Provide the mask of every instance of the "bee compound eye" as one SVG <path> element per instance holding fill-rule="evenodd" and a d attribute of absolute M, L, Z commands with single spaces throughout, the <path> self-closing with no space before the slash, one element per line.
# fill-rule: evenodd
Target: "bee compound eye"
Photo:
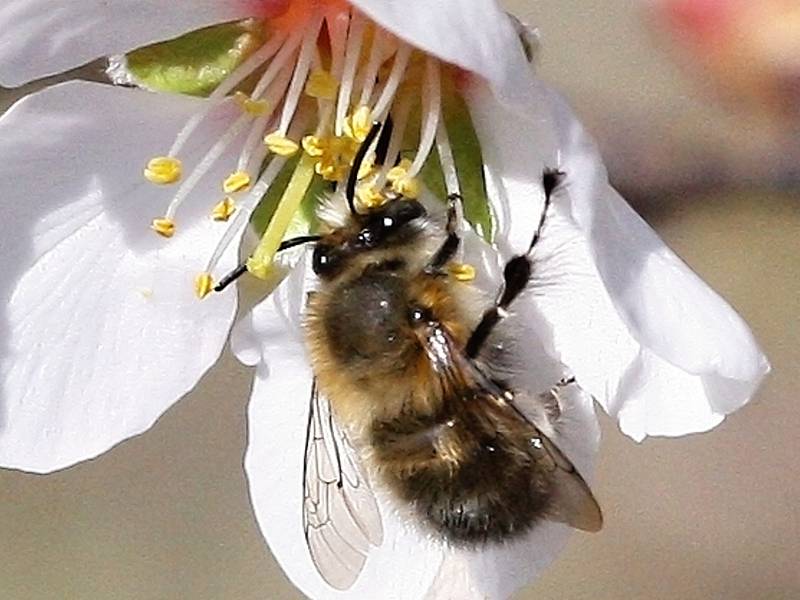
<path fill-rule="evenodd" d="M 320 275 L 331 272 L 335 267 L 338 261 L 337 258 L 337 254 L 332 247 L 324 245 L 317 245 L 314 250 L 312 260 L 312 267 L 315 274 Z"/>

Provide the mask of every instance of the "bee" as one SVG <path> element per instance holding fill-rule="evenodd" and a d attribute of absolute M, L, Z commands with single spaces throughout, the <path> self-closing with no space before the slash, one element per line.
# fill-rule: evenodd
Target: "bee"
<path fill-rule="evenodd" d="M 602 525 L 602 512 L 585 480 L 547 434 L 555 430 L 559 413 L 554 397 L 516 388 L 505 380 L 496 350 L 501 345 L 499 325 L 532 278 L 532 252 L 544 228 L 548 207 L 564 174 L 549 170 L 544 173 L 545 206 L 527 253 L 514 257 L 505 264 L 502 288 L 491 306 L 482 306 L 475 287 L 449 275 L 461 242 L 457 225 L 459 197 L 449 197 L 445 226 L 433 219 L 419 201 L 388 193 L 385 204 L 359 213 L 355 201 L 356 172 L 381 128 L 376 123 L 359 150 L 346 187 L 347 212 L 338 215 L 329 204 L 321 216 L 331 224 L 322 234 L 285 241 L 281 249 L 313 242 L 312 265 L 319 287 L 308 298 L 303 321 L 306 344 L 315 378 L 311 393 L 305 457 L 303 523 L 310 555 L 323 578 L 334 587 L 347 590 L 356 580 L 372 547 L 382 544 L 381 516 L 369 482 L 383 486 L 430 531 L 454 545 L 473 547 L 506 542 L 524 534 L 542 520 L 555 520 L 585 531 L 598 531 Z M 573 381 L 561 381 L 555 387 L 572 385 Z"/>

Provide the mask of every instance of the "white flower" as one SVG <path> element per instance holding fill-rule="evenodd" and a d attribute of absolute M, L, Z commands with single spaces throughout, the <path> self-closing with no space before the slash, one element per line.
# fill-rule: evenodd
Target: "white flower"
<path fill-rule="evenodd" d="M 514 307 L 528 343 L 520 347 L 529 366 L 520 383 L 538 391 L 570 373 L 585 391 L 566 396 L 557 443 L 583 473 L 589 473 L 599 436 L 591 395 L 638 441 L 649 435 L 677 435 L 710 429 L 750 398 L 769 366 L 742 320 L 660 241 L 609 185 L 597 151 L 564 102 L 530 74 L 514 25 L 493 1 L 294 0 L 282 17 L 267 19 L 268 39 L 250 52 L 207 100 L 80 82 L 62 84 L 23 99 L 0 119 L 0 191 L 6 212 L 0 228 L 2 271 L 0 465 L 45 473 L 94 456 L 146 429 L 195 383 L 220 354 L 236 311 L 236 293 L 211 294 L 200 303 L 191 288 L 197 274 L 200 295 L 236 264 L 237 241 L 257 204 L 295 157 L 300 157 L 283 192 L 249 267 L 254 274 L 266 274 L 278 243 L 287 233 L 309 227 L 296 212 L 315 173 L 339 182 L 366 125 L 391 113 L 396 124 L 386 168 L 375 173 L 411 195 L 431 148 L 436 145 L 448 188 L 476 175 L 460 171 L 442 119 L 450 83 L 464 96 L 478 138 L 495 234 L 493 248 L 465 228 L 467 259 L 479 267 L 477 285 L 494 292 L 503 261 L 526 248 L 543 207 L 542 171 L 555 166 L 567 175 L 535 257 L 537 270 L 530 295 Z M 293 582 L 312 598 L 332 597 L 333 591 L 311 563 L 301 522 L 303 454 L 311 376 L 299 330 L 303 300 L 313 280 L 302 260 L 271 296 L 243 318 L 233 337 L 233 349 L 244 362 L 256 366 L 246 464 L 254 507 L 270 547 Z M 0 83 L 11 85 L 76 66 L 95 57 L 116 55 L 211 24 L 249 17 L 263 18 L 273 2 L 198 0 L 165 10 L 161 1 L 88 0 L 55 8 L 44 0 L 9 0 L 0 11 Z M 346 597 L 439 598 L 505 597 L 534 577 L 564 545 L 568 528 L 548 522 L 517 543 L 475 551 L 450 549 L 398 517 L 392 499 L 376 487 L 384 525 L 383 543 L 373 549 Z M 411 105 L 421 91 L 421 114 L 411 160 L 391 175 Z M 250 96 L 226 96 L 252 72 L 260 78 Z M 122 62 L 114 73 L 148 86 Z M 145 163 L 150 181 L 178 186 L 158 188 L 140 177 Z M 226 193 L 230 200 L 215 208 L 216 221 L 208 213 Z M 364 178 L 363 199 L 369 203 L 369 178 Z"/>

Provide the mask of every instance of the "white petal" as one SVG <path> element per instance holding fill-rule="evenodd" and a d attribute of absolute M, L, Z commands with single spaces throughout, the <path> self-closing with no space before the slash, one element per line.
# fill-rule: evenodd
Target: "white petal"
<path fill-rule="evenodd" d="M 715 376 L 747 384 L 731 400 L 717 399 L 715 409 L 728 413 L 743 404 L 769 369 L 768 363 L 747 326 L 735 311 L 666 246 L 658 236 L 609 185 L 604 167 L 594 144 L 563 100 L 552 92 L 550 96 L 560 136 L 559 145 L 564 170 L 579 173 L 569 191 L 573 216 L 587 238 L 599 272 L 618 310 L 638 340 L 660 356 L 691 373 Z"/>
<path fill-rule="evenodd" d="M 302 265 L 296 269 L 272 295 L 254 309 L 249 324 L 254 325 L 260 343 L 262 363 L 258 366 L 248 415 L 249 441 L 245 462 L 254 509 L 263 533 L 278 562 L 291 580 L 303 593 L 312 598 L 379 598 L 390 597 L 398 600 L 423 598 L 433 579 L 441 559 L 440 549 L 418 540 L 414 533 L 406 531 L 382 505 L 384 528 L 384 545 L 372 551 L 356 584 L 347 593 L 335 593 L 321 578 L 310 559 L 303 532 L 302 515 L 302 488 L 305 441 L 312 375 L 299 332 L 296 301 L 303 296 L 297 292 L 303 286 L 304 274 Z M 409 578 L 407 569 L 398 568 L 401 564 L 413 568 L 414 578 Z M 242 334 L 234 332 L 234 340 Z"/>
<path fill-rule="evenodd" d="M 54 470 L 94 456 L 118 442 L 148 428 L 172 403 L 189 390 L 219 355 L 235 311 L 235 294 L 223 294 L 198 302 L 193 293 L 193 279 L 209 255 L 217 237 L 214 223 L 196 210 L 179 213 L 176 237 L 166 241 L 148 229 L 150 218 L 162 214 L 172 190 L 156 188 L 142 179 L 142 167 L 149 157 L 163 152 L 187 117 L 201 106 L 200 101 L 77 82 L 56 86 L 22 100 L 0 120 L 0 195 L 4 200 L 4 218 L 0 223 L 0 281 L 2 360 L 0 436 L 0 465 L 35 471 Z M 196 193 L 211 205 L 219 192 L 215 188 L 224 173 L 216 172 L 213 179 Z M 211 120 L 204 134 L 215 135 L 223 124 Z M 187 148 L 187 163 L 197 159 L 198 147 Z M 236 256 L 226 256 L 224 268 L 233 264 Z"/>
<path fill-rule="evenodd" d="M 540 311 L 552 325 L 555 348 L 582 385 L 614 416 L 618 416 L 622 430 L 638 440 L 648 435 L 676 435 L 709 429 L 750 398 L 769 366 L 745 325 L 735 312 L 680 261 L 610 187 L 593 144 L 562 101 L 542 87 L 530 99 L 530 119 L 518 119 L 498 105 L 487 91 L 475 86 L 470 89 L 469 104 L 482 145 L 495 210 L 501 218 L 501 234 L 508 230 L 511 249 L 500 243 L 502 254 L 524 251 L 537 224 L 542 207 L 541 176 L 541 165 L 556 167 L 567 173 L 567 187 L 557 194 L 545 238 L 536 250 L 538 275 L 546 284 L 536 296 Z"/>
<path fill-rule="evenodd" d="M 522 43 L 511 19 L 494 0 L 452 0 L 432 2 L 428 0 L 407 0 L 403 2 L 392 0 L 352 0 L 352 3 L 380 25 L 414 46 L 487 79 L 502 101 L 522 107 L 528 96 L 531 80 L 526 76 L 529 68 Z"/>
<path fill-rule="evenodd" d="M 294 271 L 271 297 L 264 301 L 234 332 L 234 346 L 250 360 L 260 357 L 249 412 L 249 444 L 245 463 L 257 518 L 273 553 L 293 583 L 311 598 L 367 598 L 390 597 L 397 600 L 484 598 L 505 598 L 537 577 L 564 546 L 571 530 L 561 524 L 543 523 L 523 539 L 505 546 L 485 547 L 481 552 L 453 549 L 419 529 L 410 518 L 400 516 L 401 506 L 373 481 L 384 522 L 384 545 L 373 549 L 357 582 L 347 593 L 335 592 L 322 581 L 310 559 L 302 529 L 302 477 L 311 375 L 298 324 L 304 297 L 313 281 L 306 264 Z M 599 432 L 590 397 L 576 390 L 565 396 L 560 432 L 553 439 L 586 477 L 591 476 L 591 464 L 599 442 Z M 525 386 L 537 378 L 528 372 L 520 380 Z M 532 385 L 546 390 L 550 386 L 539 381 Z M 524 348 L 528 361 L 535 348 Z"/>
<path fill-rule="evenodd" d="M 154 42 L 172 38 L 189 31 L 213 24 L 243 18 L 263 11 L 263 7 L 273 3 L 254 0 L 227 1 L 213 0 L 180 0 L 165 4 L 163 0 L 76 0 L 55 3 L 51 0 L 4 0 L 0 6 L 0 85 L 11 87 L 23 84 L 27 81 L 73 68 L 99 57 L 119 54 Z"/>

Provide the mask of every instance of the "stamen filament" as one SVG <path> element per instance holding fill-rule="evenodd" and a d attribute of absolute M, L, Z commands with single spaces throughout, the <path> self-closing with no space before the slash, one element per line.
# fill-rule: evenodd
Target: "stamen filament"
<path fill-rule="evenodd" d="M 412 97 L 408 94 L 402 94 L 393 107 L 392 113 L 393 127 L 392 134 L 386 155 L 386 160 L 379 175 L 374 183 L 375 189 L 382 189 L 389 172 L 394 166 L 401 150 L 412 103 Z"/>
<path fill-rule="evenodd" d="M 441 112 L 441 96 L 439 67 L 437 59 L 428 56 L 426 63 L 425 80 L 423 93 L 425 106 L 425 115 L 420 136 L 419 148 L 407 175 L 410 178 L 415 177 L 421 170 L 429 154 L 434 142 Z"/>
<path fill-rule="evenodd" d="M 341 84 L 338 97 L 335 121 L 335 135 L 342 136 L 344 120 L 348 111 L 358 63 L 360 57 L 364 31 L 366 26 L 365 22 L 360 16 L 353 14 L 351 22 L 350 34 L 348 38 Z"/>
<path fill-rule="evenodd" d="M 176 194 L 171 201 L 164 218 L 170 219 L 174 219 L 176 213 L 178 208 L 188 195 L 201 179 L 212 167 L 216 161 L 239 134 L 250 119 L 249 115 L 245 114 L 240 116 L 222 137 L 216 142 L 189 176 L 183 183 Z"/>
<path fill-rule="evenodd" d="M 460 185 L 451 145 L 444 121 L 440 114 L 436 135 L 436 142 L 437 150 L 445 184 L 448 195 L 456 194 L 460 195 Z"/>
<path fill-rule="evenodd" d="M 307 79 L 323 19 L 317 15 L 309 24 L 304 36 L 300 52 L 284 105 L 278 130 L 279 134 L 285 137 L 295 113 Z"/>
<path fill-rule="evenodd" d="M 302 39 L 302 32 L 295 32 L 281 49 L 270 64 L 255 86 L 251 95 L 255 99 L 260 99 L 278 74 L 282 72 L 286 66 L 291 64 L 291 59 L 295 54 Z"/>
<path fill-rule="evenodd" d="M 251 214 L 260 200 L 267 192 L 269 188 L 285 164 L 286 160 L 282 158 L 276 157 L 269 164 L 260 178 L 247 195 L 241 202 L 238 210 L 226 229 L 208 262 L 205 272 L 213 272 L 225 251 L 238 235 L 242 228 L 247 225 Z"/>
<path fill-rule="evenodd" d="M 348 32 L 352 18 L 350 14 L 345 18 L 338 14 L 331 16 L 329 15 L 326 20 L 331 42 L 331 73 L 339 82 L 341 79 L 344 65 L 348 36 Z"/>
<path fill-rule="evenodd" d="M 402 43 L 395 55 L 393 66 L 389 76 L 378 100 L 375 105 L 372 112 L 372 121 L 382 121 L 393 100 L 404 75 L 413 49 L 408 44 Z"/>
<path fill-rule="evenodd" d="M 237 163 L 238 170 L 248 170 L 252 161 L 253 151 L 260 150 L 256 154 L 264 153 L 257 162 L 260 164 L 264 157 L 265 153 L 262 141 L 263 135 L 269 121 L 273 116 L 274 110 L 270 109 L 269 113 L 259 117 L 253 122 L 250 132 L 245 141 Z M 287 86 L 292 72 L 290 65 L 286 64 L 279 76 L 272 82 L 273 84 L 268 88 L 264 97 L 264 101 L 271 107 L 276 106 L 285 92 Z"/>
<path fill-rule="evenodd" d="M 221 82 L 215 90 L 209 95 L 208 100 L 204 108 L 190 118 L 179 133 L 174 142 L 168 154 L 170 156 L 176 156 L 183 147 L 191 135 L 214 107 L 218 105 L 217 101 L 223 98 L 243 80 L 272 57 L 280 49 L 287 37 L 285 33 L 277 33 L 273 38 L 253 54 Z"/>
<path fill-rule="evenodd" d="M 368 105 L 371 99 L 384 50 L 384 40 L 383 36 L 377 35 L 373 35 L 369 58 L 366 66 L 361 77 L 361 95 L 358 104 L 360 106 Z M 373 29 L 377 34 L 377 25 Z"/>

